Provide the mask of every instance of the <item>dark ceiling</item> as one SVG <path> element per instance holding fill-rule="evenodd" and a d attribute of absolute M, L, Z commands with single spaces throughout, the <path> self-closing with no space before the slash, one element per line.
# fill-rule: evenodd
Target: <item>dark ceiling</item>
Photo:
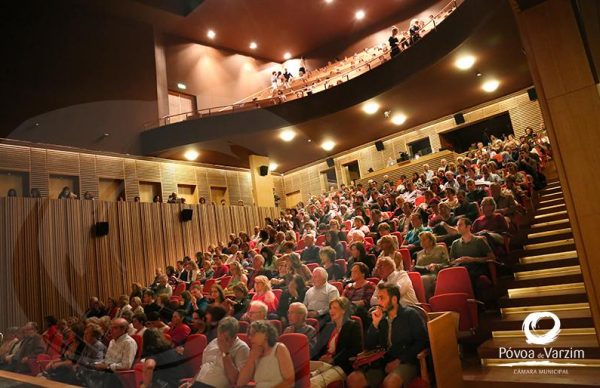
<path fill-rule="evenodd" d="M 398 20 L 405 20 L 427 9 L 440 0 L 333 0 L 332 4 L 321 0 L 120 0 L 87 0 L 83 3 L 127 18 L 131 18 L 149 23 L 167 33 L 186 38 L 196 42 L 282 63 L 284 53 L 289 52 L 296 58 L 351 36 L 357 40 L 368 34 L 389 26 Z M 364 10 L 366 17 L 358 22 L 354 16 L 357 10 Z M 207 38 L 207 32 L 210 28 L 217 34 L 214 40 Z M 258 45 L 257 49 L 251 50 L 248 45 L 254 40 Z"/>
<path fill-rule="evenodd" d="M 286 143 L 278 139 L 279 128 L 260 132 L 248 132 L 222 139 L 193 144 L 197 148 L 202 150 L 199 162 L 248 167 L 247 155 L 252 153 L 266 155 L 279 164 L 278 172 L 284 172 L 375 140 L 466 109 L 531 86 L 532 81 L 522 48 L 518 31 L 508 2 L 502 2 L 493 16 L 451 53 L 436 63 L 415 73 L 410 78 L 372 99 L 382 106 L 378 114 L 370 116 L 363 112 L 360 104 L 291 127 L 299 134 L 292 142 Z M 470 53 L 478 57 L 475 66 L 470 71 L 461 71 L 455 68 L 454 62 L 461 53 Z M 408 116 L 406 123 L 400 127 L 396 127 L 382 115 L 387 110 L 402 112 Z M 487 93 L 481 90 L 482 79 L 494 77 L 501 81 L 500 87 L 494 93 Z M 181 159 L 186 147 L 160 152 L 158 156 L 169 158 Z M 318 146 L 327 138 L 333 139 L 336 143 L 335 149 L 329 154 Z M 483 77 L 475 76 L 477 70 L 483 73 Z M 315 95 L 306 99 L 319 97 Z"/>

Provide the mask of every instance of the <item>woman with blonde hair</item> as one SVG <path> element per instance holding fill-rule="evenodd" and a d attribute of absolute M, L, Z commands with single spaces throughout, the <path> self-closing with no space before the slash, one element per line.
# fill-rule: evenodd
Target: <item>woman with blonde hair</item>
<path fill-rule="evenodd" d="M 276 313 L 279 301 L 271 289 L 271 285 L 269 280 L 266 276 L 262 275 L 257 275 L 254 282 L 254 287 L 255 293 L 252 298 L 252 301 L 260 301 L 266 304 L 268 308 L 268 313 Z"/>
<path fill-rule="evenodd" d="M 413 270 L 419 272 L 422 276 L 427 299 L 432 295 L 435 287 L 435 282 L 436 276 L 439 270 L 449 265 L 449 258 L 448 251 L 445 245 L 437 245 L 437 241 L 436 237 L 433 233 L 425 231 L 419 234 L 420 244 L 423 249 L 416 254 L 416 264 Z"/>
<path fill-rule="evenodd" d="M 230 274 L 232 277 L 230 282 L 227 288 L 227 291 L 230 292 L 233 290 L 233 287 L 241 283 L 247 285 L 248 279 L 246 272 L 239 261 L 235 261 L 229 265 L 230 270 Z"/>
<path fill-rule="evenodd" d="M 382 237 L 378 241 L 378 245 L 381 250 L 381 252 L 378 258 L 384 257 L 388 257 L 392 258 L 395 264 L 397 270 L 403 270 L 403 261 L 402 256 L 398 250 L 398 241 L 396 236 L 392 235 L 387 235 Z"/>

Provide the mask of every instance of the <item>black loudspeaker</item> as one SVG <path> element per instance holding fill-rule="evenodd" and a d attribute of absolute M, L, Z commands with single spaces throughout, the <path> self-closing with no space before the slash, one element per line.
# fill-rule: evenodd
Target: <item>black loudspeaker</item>
<path fill-rule="evenodd" d="M 94 226 L 92 228 L 95 235 L 99 237 L 108 235 L 109 231 L 109 223 L 107 222 L 96 222 Z"/>
<path fill-rule="evenodd" d="M 409 156 L 406 152 L 402 152 L 401 151 L 400 156 L 401 161 L 407 161 L 409 160 Z"/>
<path fill-rule="evenodd" d="M 537 92 L 535 88 L 531 88 L 527 90 L 527 91 L 530 101 L 535 101 L 538 99 Z"/>
<path fill-rule="evenodd" d="M 329 158 L 327 159 L 326 160 L 327 166 L 330 167 L 334 167 L 334 160 L 333 158 Z"/>
<path fill-rule="evenodd" d="M 265 165 L 261 166 L 260 165 L 259 170 L 260 176 L 267 176 L 268 174 L 268 166 L 263 166 Z"/>
<path fill-rule="evenodd" d="M 458 125 L 465 123 L 464 115 L 462 113 L 458 113 L 454 115 L 454 119 L 457 126 Z"/>
<path fill-rule="evenodd" d="M 368 171 L 370 173 L 374 172 L 373 168 L 369 168 Z"/>
<path fill-rule="evenodd" d="M 181 220 L 184 222 L 192 220 L 193 210 L 191 209 L 183 209 L 181 212 Z"/>
<path fill-rule="evenodd" d="M 384 145 L 382 141 L 376 141 L 375 144 L 376 150 L 379 151 L 383 151 L 384 149 Z"/>

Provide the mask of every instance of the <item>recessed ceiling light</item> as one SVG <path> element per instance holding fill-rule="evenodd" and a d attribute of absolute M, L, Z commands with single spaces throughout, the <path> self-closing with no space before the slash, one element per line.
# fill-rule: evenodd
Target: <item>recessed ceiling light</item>
<path fill-rule="evenodd" d="M 365 15 L 365 12 L 362 10 L 357 10 L 355 14 L 355 18 L 358 20 L 360 20 L 364 19 Z"/>
<path fill-rule="evenodd" d="M 186 90 L 187 86 L 183 83 L 178 83 L 177 85 L 178 89 L 182 90 Z"/>
<path fill-rule="evenodd" d="M 402 114 L 394 114 L 391 119 L 392 123 L 396 125 L 400 125 L 404 124 L 407 119 L 406 115 Z"/>
<path fill-rule="evenodd" d="M 371 102 L 364 105 L 363 106 L 363 111 L 368 114 L 374 114 L 378 111 L 380 107 L 379 104 L 378 104 L 374 102 Z"/>
<path fill-rule="evenodd" d="M 296 134 L 293 130 L 284 130 L 279 135 L 282 140 L 287 142 L 291 141 L 295 138 Z"/>
<path fill-rule="evenodd" d="M 194 161 L 199 157 L 199 153 L 197 151 L 193 150 L 190 150 L 185 152 L 184 157 L 189 161 Z"/>
<path fill-rule="evenodd" d="M 325 3 L 330 4 L 334 1 L 332 0 L 325 0 Z"/>
<path fill-rule="evenodd" d="M 278 164 L 274 162 L 271 162 L 269 165 L 269 171 L 274 171 L 278 168 Z"/>
<path fill-rule="evenodd" d="M 253 42 L 250 43 L 249 48 L 252 49 L 256 49 L 257 47 L 257 43 L 253 41 Z"/>
<path fill-rule="evenodd" d="M 287 60 L 291 58 L 291 56 L 292 58 L 291 53 L 287 52 L 284 54 L 284 59 Z"/>
<path fill-rule="evenodd" d="M 496 91 L 499 86 L 500 82 L 499 81 L 495 79 L 492 79 L 487 81 L 482 84 L 482 89 L 486 92 L 490 93 Z"/>
<path fill-rule="evenodd" d="M 207 36 L 209 39 L 213 39 L 217 36 L 216 35 L 215 31 L 211 30 L 208 30 L 207 35 Z"/>
<path fill-rule="evenodd" d="M 325 140 L 321 145 L 322 148 L 326 151 L 330 151 L 335 147 L 335 143 L 334 142 L 330 140 Z"/>
<path fill-rule="evenodd" d="M 466 55 L 459 57 L 455 62 L 455 66 L 460 69 L 463 70 L 467 70 L 471 68 L 474 64 L 476 60 L 474 56 L 470 55 Z"/>

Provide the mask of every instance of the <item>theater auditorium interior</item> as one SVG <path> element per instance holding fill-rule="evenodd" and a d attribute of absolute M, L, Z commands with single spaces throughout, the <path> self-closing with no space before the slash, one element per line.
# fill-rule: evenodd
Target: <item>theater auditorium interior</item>
<path fill-rule="evenodd" d="M 0 142 L 0 387 L 299 387 L 348 388 L 363 387 L 586 387 L 600 384 L 600 200 L 600 5 L 597 0 L 35 0 L 1 2 L 3 49 Z"/>

